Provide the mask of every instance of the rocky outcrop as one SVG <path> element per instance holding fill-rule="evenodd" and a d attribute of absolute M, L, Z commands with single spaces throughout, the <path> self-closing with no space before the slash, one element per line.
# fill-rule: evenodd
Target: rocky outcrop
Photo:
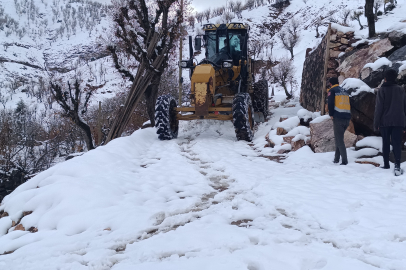
<path fill-rule="evenodd" d="M 354 124 L 355 134 L 361 134 L 364 136 L 370 136 L 375 134 L 373 126 L 375 106 L 376 100 L 376 96 L 374 93 L 366 92 L 362 92 L 358 95 L 350 97 L 352 120 Z"/>
<path fill-rule="evenodd" d="M 381 40 L 374 43 L 370 46 L 366 48 L 360 49 L 356 51 L 349 56 L 344 59 L 341 63 L 337 70 L 340 74 L 339 79 L 340 83 L 347 78 L 359 78 L 362 70 L 366 64 L 375 62 L 378 58 L 382 56 L 386 53 L 394 48 L 388 38 Z"/>
<path fill-rule="evenodd" d="M 395 31 L 392 32 L 388 34 L 388 38 L 393 46 L 397 48 L 398 48 L 402 47 L 406 45 L 406 34 L 401 32 Z"/>
<path fill-rule="evenodd" d="M 331 119 L 327 119 L 319 123 L 310 123 L 310 130 L 311 136 L 310 145 L 315 153 L 319 153 L 330 152 L 335 151 L 335 146 L 333 126 L 333 122 Z M 355 145 L 357 138 L 355 134 L 346 131 L 344 135 L 344 141 L 347 148 Z"/>

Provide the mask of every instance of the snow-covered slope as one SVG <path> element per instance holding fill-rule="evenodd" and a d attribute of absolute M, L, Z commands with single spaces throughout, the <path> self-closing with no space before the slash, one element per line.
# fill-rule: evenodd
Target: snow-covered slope
<path fill-rule="evenodd" d="M 282 165 L 262 156 L 265 143 L 264 136 L 279 118 L 275 118 L 259 127 L 256 139 L 252 145 L 236 141 L 232 124 L 227 122 L 197 121 L 182 123 L 179 139 L 169 141 L 158 141 L 153 128 L 137 131 L 131 136 L 114 140 L 109 144 L 47 170 L 24 184 L 4 199 L 0 208 L 10 215 L 0 219 L 0 253 L 14 252 L 0 257 L 0 268 L 9 270 L 26 269 L 114 269 L 178 269 L 257 269 L 338 269 L 405 269 L 406 231 L 404 224 L 406 218 L 405 177 L 396 178 L 387 171 L 368 165 L 354 164 L 356 153 L 349 149 L 349 166 L 341 166 L 331 163 L 333 153 L 315 154 L 307 146 L 289 155 Z M 276 109 L 275 115 L 294 115 L 300 107 Z M 9 229 L 13 220 L 18 221 L 25 214 L 20 223 L 25 229 L 37 232 Z"/>

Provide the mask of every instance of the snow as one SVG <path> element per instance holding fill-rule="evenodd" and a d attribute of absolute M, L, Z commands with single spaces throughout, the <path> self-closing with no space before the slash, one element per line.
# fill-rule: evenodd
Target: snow
<path fill-rule="evenodd" d="M 300 120 L 299 117 L 295 116 L 289 118 L 284 121 L 276 123 L 273 127 L 274 129 L 281 128 L 285 129 L 288 132 L 292 130 L 292 129 L 296 127 L 300 124 Z"/>
<path fill-rule="evenodd" d="M 382 152 L 382 139 L 381 137 L 373 136 L 369 136 L 357 142 L 356 145 L 358 147 L 369 147 L 374 148 Z"/>
<path fill-rule="evenodd" d="M 330 119 L 330 116 L 328 115 L 325 115 L 321 116 L 311 121 L 310 124 L 317 124 L 325 121 L 326 120 Z"/>
<path fill-rule="evenodd" d="M 299 126 L 289 131 L 285 136 L 295 136 L 301 134 L 307 136 L 311 135 L 310 134 L 310 129 L 308 127 L 304 126 Z"/>
<path fill-rule="evenodd" d="M 401 66 L 399 68 L 399 73 L 400 73 L 405 70 L 406 70 L 406 61 L 401 61 L 398 63 L 401 63 Z"/>
<path fill-rule="evenodd" d="M 352 93 L 351 92 L 351 96 L 355 96 L 361 93 L 362 92 L 367 92 L 374 93 L 374 90 L 371 88 L 365 83 L 362 80 L 354 78 L 346 78 L 341 85 L 343 88 L 348 90 L 351 89 L 355 89 L 356 91 Z"/>
<path fill-rule="evenodd" d="M 386 65 L 387 66 L 392 67 L 392 62 L 388 59 L 385 57 L 383 57 L 378 59 L 373 63 L 369 63 L 364 66 L 363 69 L 367 68 L 371 68 L 374 71 L 378 70 L 381 67 Z"/>
<path fill-rule="evenodd" d="M 133 269 L 260 269 L 360 269 L 371 270 L 376 268 L 404 270 L 406 263 L 404 242 L 406 231 L 404 226 L 406 197 L 402 195 L 406 188 L 404 177 L 396 178 L 390 171 L 354 163 L 355 159 L 368 153 L 348 149 L 349 166 L 337 166 L 331 162 L 334 153 L 316 154 L 307 146 L 288 154 L 282 165 L 261 156 L 265 152 L 263 136 L 282 114 L 291 116 L 287 121 L 297 122 L 299 106 L 292 108 L 277 108 L 269 122 L 259 125 L 253 145 L 236 140 L 232 123 L 200 120 L 181 123 L 178 140 L 158 141 L 154 128 L 144 129 L 55 166 L 31 179 L 5 198 L 0 207 L 9 213 L 10 217 L 0 219 L 3 230 L 10 226 L 11 216 L 16 222 L 22 215 L 22 211 L 34 211 L 20 221 L 25 228 L 36 227 L 38 232 L 11 231 L 0 237 L 0 253 L 16 250 L 11 254 L 0 256 L 0 266 L 7 270 L 90 269 L 128 270 Z M 304 128 L 296 127 L 290 131 L 298 132 L 295 139 L 303 138 Z M 291 149 L 290 143 L 274 147 L 278 149 Z"/>
<path fill-rule="evenodd" d="M 351 27 L 347 27 L 336 23 L 332 23 L 331 26 L 332 29 L 336 29 L 338 31 L 343 33 L 354 32 L 356 31 L 355 28 Z"/>

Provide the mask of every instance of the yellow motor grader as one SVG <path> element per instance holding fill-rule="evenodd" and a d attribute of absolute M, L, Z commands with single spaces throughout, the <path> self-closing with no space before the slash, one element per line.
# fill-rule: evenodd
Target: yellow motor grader
<path fill-rule="evenodd" d="M 178 107 L 174 98 L 170 95 L 159 96 L 156 103 L 155 121 L 158 135 L 160 140 L 169 140 L 177 137 L 179 120 L 213 119 L 233 122 L 236 134 L 238 140 L 252 141 L 254 133 L 254 121 L 263 122 L 268 115 L 268 85 L 266 79 L 254 83 L 253 72 L 253 62 L 248 53 L 249 31 L 249 26 L 241 23 L 229 23 L 227 24 L 207 24 L 203 25 L 204 35 L 195 37 L 195 49 L 200 51 L 203 37 L 203 44 L 205 48 L 205 57 L 200 63 L 194 64 L 192 42 L 192 37 L 189 37 L 190 60 L 181 61 L 180 67 L 190 69 L 191 79 L 191 87 L 189 96 L 190 106 Z"/>

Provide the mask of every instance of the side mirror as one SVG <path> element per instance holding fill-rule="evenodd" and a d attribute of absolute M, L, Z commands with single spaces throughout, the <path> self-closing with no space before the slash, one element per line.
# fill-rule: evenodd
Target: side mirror
<path fill-rule="evenodd" d="M 195 50 L 197 51 L 201 51 L 201 44 L 202 42 L 201 37 L 195 37 Z"/>

